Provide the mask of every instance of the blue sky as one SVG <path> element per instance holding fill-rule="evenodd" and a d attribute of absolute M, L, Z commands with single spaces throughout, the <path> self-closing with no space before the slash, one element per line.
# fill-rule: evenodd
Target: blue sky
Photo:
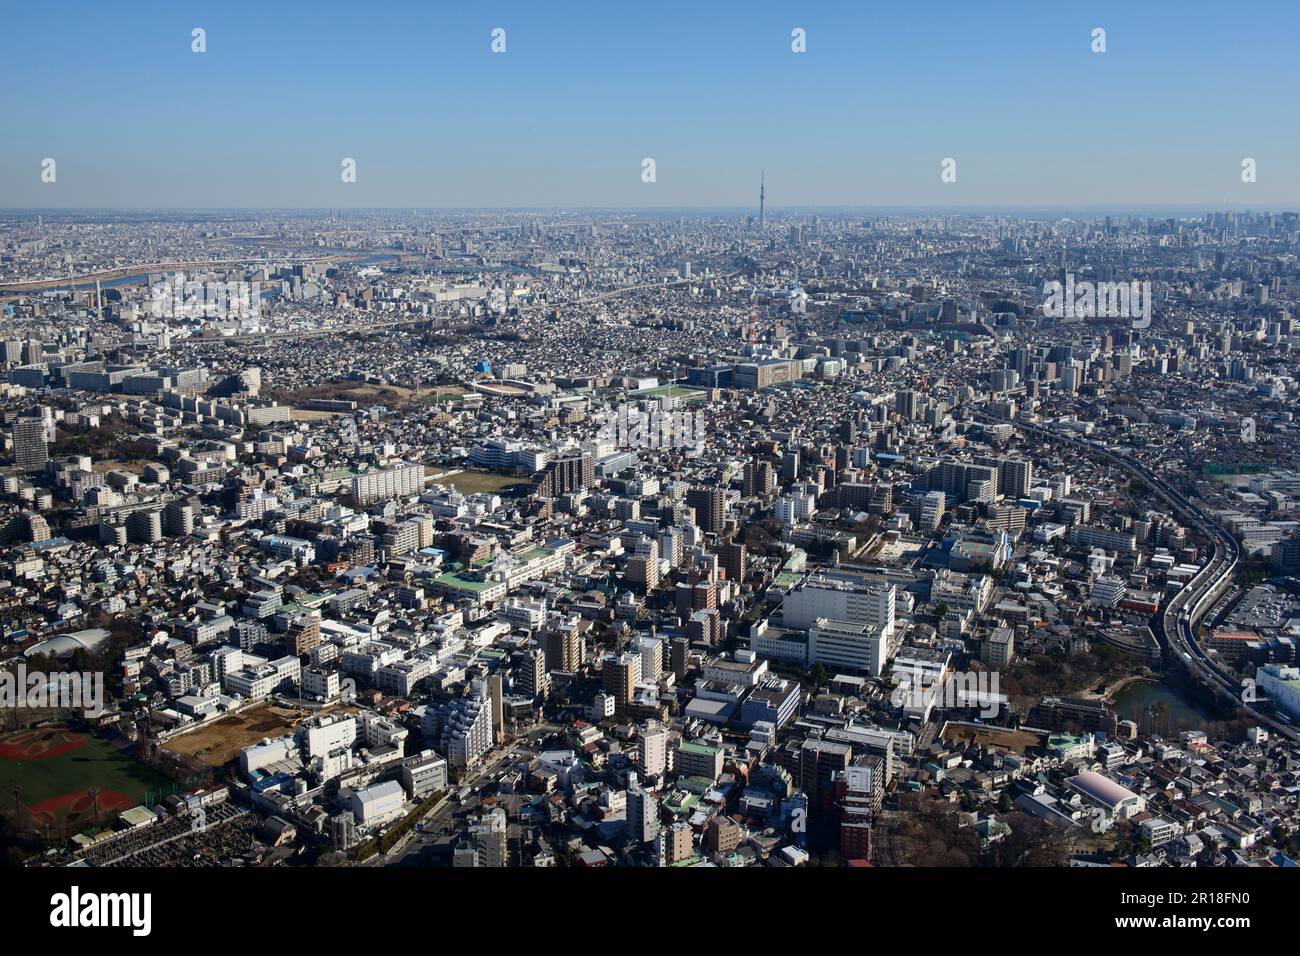
<path fill-rule="evenodd" d="M 1300 200 L 1299 2 L 1270 0 L 1243 7 L 1211 2 L 850 2 L 542 3 L 338 2 L 171 2 L 10 4 L 4 13 L 0 207 L 743 206 L 755 205 L 759 170 L 766 167 L 770 205 L 1070 206 L 1239 205 L 1293 209 Z M 940 182 L 940 161 L 957 159 L 957 183 Z M 1106 29 L 1107 53 L 1090 52 L 1092 28 Z M 791 29 L 806 29 L 807 53 L 791 53 Z M 357 182 L 340 182 L 343 157 L 357 160 Z M 190 52 L 194 27 L 207 30 L 207 53 Z M 1239 181 L 1244 156 L 1257 162 L 1257 182 Z M 506 54 L 489 50 L 494 27 L 506 29 Z M 44 157 L 57 160 L 57 182 L 39 180 Z M 657 182 L 640 181 L 644 157 L 656 159 Z"/>

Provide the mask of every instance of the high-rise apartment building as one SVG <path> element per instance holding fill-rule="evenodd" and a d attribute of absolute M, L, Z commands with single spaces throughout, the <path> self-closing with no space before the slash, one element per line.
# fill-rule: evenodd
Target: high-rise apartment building
<path fill-rule="evenodd" d="M 695 510 L 696 524 L 703 531 L 711 533 L 720 533 L 724 527 L 726 508 L 726 493 L 719 487 L 695 487 L 687 491 L 686 504 Z"/>
<path fill-rule="evenodd" d="M 604 658 L 602 665 L 602 684 L 605 691 L 614 698 L 617 711 L 623 711 L 632 698 L 636 684 L 641 678 L 641 655 L 626 652 L 618 655 L 609 655 Z"/>
<path fill-rule="evenodd" d="M 658 802 L 652 794 L 642 788 L 633 775 L 627 795 L 626 821 L 628 836 L 635 842 L 641 844 L 653 842 L 659 834 L 660 824 Z"/>
<path fill-rule="evenodd" d="M 373 471 L 354 477 L 351 483 L 351 496 L 358 505 L 364 506 L 381 501 L 418 494 L 422 490 L 424 482 L 424 466 L 420 464 L 403 464 L 394 467 Z"/>
<path fill-rule="evenodd" d="M 20 471 L 29 472 L 43 470 L 48 460 L 48 448 L 46 440 L 46 427 L 44 421 L 39 418 L 22 417 L 16 420 L 12 427 L 15 466 Z"/>

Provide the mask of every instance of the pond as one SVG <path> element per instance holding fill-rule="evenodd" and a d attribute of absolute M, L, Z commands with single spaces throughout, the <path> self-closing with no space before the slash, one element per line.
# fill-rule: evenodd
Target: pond
<path fill-rule="evenodd" d="M 1170 735 L 1185 730 L 1204 730 L 1211 723 L 1221 719 L 1212 708 L 1188 697 L 1181 688 L 1161 683 L 1134 682 L 1128 684 L 1117 693 L 1111 704 L 1120 720 L 1134 720 L 1142 732 Z"/>

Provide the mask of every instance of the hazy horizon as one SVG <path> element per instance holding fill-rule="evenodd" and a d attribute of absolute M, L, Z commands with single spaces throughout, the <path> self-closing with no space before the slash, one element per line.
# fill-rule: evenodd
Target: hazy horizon
<path fill-rule="evenodd" d="M 624 213 L 639 212 L 667 215 L 673 213 L 721 213 L 745 215 L 758 208 L 754 205 L 608 206 L 571 204 L 498 206 L 427 206 L 403 204 L 375 206 L 176 206 L 28 206 L 0 207 L 0 214 L 38 215 L 42 214 L 101 213 L 125 214 L 136 213 L 266 213 L 270 214 L 321 213 L 335 214 L 371 212 L 397 213 L 526 212 Z M 1191 217 L 1226 211 L 1283 214 L 1290 212 L 1300 213 L 1300 203 L 1231 203 L 1226 205 L 1205 203 L 1125 205 L 1109 204 L 1086 205 L 1065 203 L 1053 205 L 973 204 L 968 205 L 868 204 L 822 204 L 778 206 L 768 203 L 766 207 L 769 217 L 795 213 L 855 213 L 886 211 L 891 214 L 946 215 L 980 215 L 1040 213 L 1139 216 L 1178 212 Z"/>
<path fill-rule="evenodd" d="M 1105 1 L 1074 9 L 1013 2 L 991 12 L 943 2 L 923 13 L 834 2 L 804 12 L 771 3 L 661 4 L 649 9 L 578 3 L 560 12 L 512 2 L 482 12 L 403 2 L 363 9 L 329 0 L 309 10 L 235 2 L 218 7 L 144 2 L 124 11 L 91 3 L 13 8 L 0 46 L 11 74 L 26 83 L 6 109 L 6 148 L 0 156 L 0 209 L 332 209 L 355 208 L 544 209 L 756 208 L 764 170 L 769 210 L 805 208 L 1265 208 L 1300 204 L 1300 132 L 1293 118 L 1300 8 L 1277 1 L 1249 13 L 1193 4 L 1180 17 Z M 956 160 L 956 182 L 941 182 L 941 162 Z M 342 182 L 343 160 L 356 160 L 355 182 Z M 1256 181 L 1242 182 L 1241 163 L 1255 160 Z M 1106 30 L 1104 54 L 1091 50 L 1096 28 Z M 41 181 L 44 160 L 55 160 L 55 182 Z M 204 53 L 192 52 L 195 28 L 204 29 Z M 641 179 L 646 158 L 655 160 L 655 182 Z M 791 50 L 795 29 L 804 31 L 805 53 Z M 499 27 L 506 52 L 491 51 Z"/>

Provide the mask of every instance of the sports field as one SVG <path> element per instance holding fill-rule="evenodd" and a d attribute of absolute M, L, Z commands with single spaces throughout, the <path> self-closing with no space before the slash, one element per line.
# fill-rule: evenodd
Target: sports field
<path fill-rule="evenodd" d="M 141 804 L 148 793 L 169 784 L 167 778 L 99 738 L 57 726 L 16 732 L 0 737 L 0 805 L 6 813 L 14 813 L 14 787 L 21 787 L 21 801 L 30 820 L 41 826 L 61 820 L 73 825 L 83 818 L 89 821 L 97 804 L 101 817 Z M 98 790 L 96 799 L 89 792 L 92 787 Z"/>
<path fill-rule="evenodd" d="M 449 484 L 462 494 L 493 493 L 508 497 L 520 494 L 527 488 L 527 476 L 498 474 L 491 472 L 468 469 L 461 469 L 438 483 Z"/>
<path fill-rule="evenodd" d="M 701 388 L 672 384 L 652 388 L 629 393 L 629 397 L 640 399 L 650 397 L 676 397 L 687 401 L 704 399 L 706 390 Z"/>

